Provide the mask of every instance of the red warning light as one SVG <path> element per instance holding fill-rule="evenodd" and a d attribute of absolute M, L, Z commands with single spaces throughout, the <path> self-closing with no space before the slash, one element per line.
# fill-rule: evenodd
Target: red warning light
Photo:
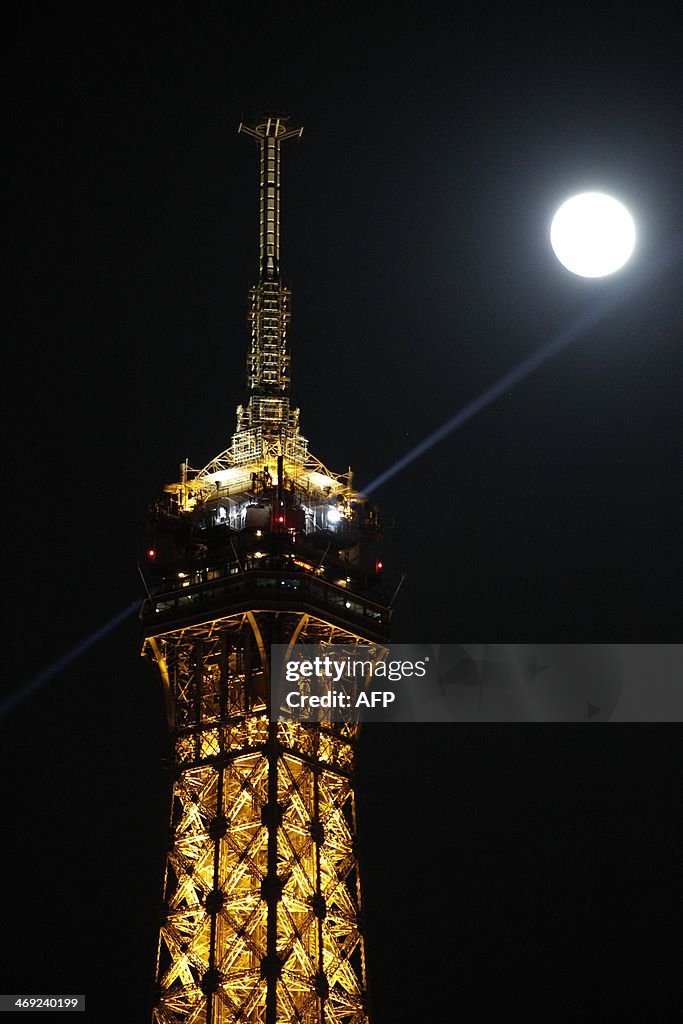
<path fill-rule="evenodd" d="M 149 559 L 153 559 L 156 557 L 156 553 L 155 549 L 151 548 L 147 550 L 147 555 Z"/>
<path fill-rule="evenodd" d="M 383 569 L 383 562 L 377 560 L 376 565 L 376 572 L 378 573 L 382 571 Z"/>
<path fill-rule="evenodd" d="M 278 518 L 278 523 L 283 524 L 285 521 L 285 517 L 281 515 Z"/>

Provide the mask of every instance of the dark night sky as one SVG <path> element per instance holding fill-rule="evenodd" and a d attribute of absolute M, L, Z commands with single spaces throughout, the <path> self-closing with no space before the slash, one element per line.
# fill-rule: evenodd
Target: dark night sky
<path fill-rule="evenodd" d="M 352 464 L 361 487 L 510 367 L 616 288 L 625 294 L 615 309 L 557 358 L 383 487 L 375 496 L 390 521 L 382 555 L 393 578 L 408 572 L 395 615 L 396 642 L 676 642 L 682 616 L 680 510 L 683 421 L 680 262 L 644 280 L 683 231 L 680 35 L 673 6 L 649 5 L 628 14 L 577 5 L 541 15 L 519 6 L 282 7 L 245 12 L 98 5 L 87 15 L 69 3 L 23 14 L 9 27 L 9 312 L 5 351 L 8 582 L 9 690 L 31 678 L 135 598 L 146 508 L 187 455 L 199 467 L 228 445 L 244 389 L 246 292 L 257 272 L 257 164 L 254 143 L 235 135 L 239 119 L 263 108 L 284 110 L 305 125 L 303 140 L 283 147 L 283 270 L 294 295 L 293 392 L 312 451 L 337 472 Z M 518 1012 L 569 1010 L 574 1020 L 603 1019 L 620 999 L 648 1008 L 648 1019 L 669 1020 L 676 995 L 667 932 L 674 922 L 681 735 L 673 726 L 452 726 L 369 727 L 362 742 L 359 790 L 370 977 L 376 1023 L 506 1019 Z M 2 722 L 4 952 L 2 991 L 86 991 L 93 1021 L 145 1021 L 166 821 L 165 729 L 159 681 L 138 656 L 139 626 L 133 617 Z M 618 278 L 587 282 L 564 271 L 548 247 L 548 219 L 566 195 L 589 188 L 613 192 L 631 208 L 640 228 L 637 254 Z"/>

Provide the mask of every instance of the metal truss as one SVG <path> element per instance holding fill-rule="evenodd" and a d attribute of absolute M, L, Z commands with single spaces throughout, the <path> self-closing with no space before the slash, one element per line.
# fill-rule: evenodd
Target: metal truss
<path fill-rule="evenodd" d="M 336 474 L 331 471 L 317 458 L 307 450 L 307 441 L 299 435 L 297 440 L 302 443 L 300 457 L 298 451 L 292 455 L 279 438 L 261 438 L 261 446 L 254 452 L 253 459 L 255 466 L 261 466 L 263 460 L 274 462 L 280 454 L 292 463 L 290 475 L 294 477 L 297 470 L 304 475 L 317 474 L 343 487 L 347 487 L 349 483 L 349 472 L 342 474 Z M 219 454 L 198 472 L 192 483 L 206 481 L 214 475 L 242 465 L 242 458 L 235 458 L 235 448 L 234 444 Z"/>
<path fill-rule="evenodd" d="M 266 644 L 274 643 L 359 643 L 375 649 L 366 639 L 310 614 L 251 611 L 146 637 L 144 651 L 158 662 L 167 692 L 169 716 L 175 744 L 175 775 L 157 969 L 157 997 L 153 1020 L 161 1024 L 367 1024 L 366 972 L 361 920 L 361 898 L 355 840 L 356 824 L 353 779 L 357 726 L 350 724 L 270 723 L 268 709 Z"/>

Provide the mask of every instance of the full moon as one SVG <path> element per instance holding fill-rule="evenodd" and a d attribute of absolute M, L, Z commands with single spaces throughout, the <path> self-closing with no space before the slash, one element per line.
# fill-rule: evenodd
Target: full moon
<path fill-rule="evenodd" d="M 609 275 L 620 269 L 629 260 L 634 248 L 636 235 L 634 222 L 629 212 L 619 201 L 608 195 L 597 192 L 587 192 L 570 197 L 558 209 L 551 224 L 550 239 L 553 250 L 559 261 L 571 272 L 583 277 L 597 278 Z"/>

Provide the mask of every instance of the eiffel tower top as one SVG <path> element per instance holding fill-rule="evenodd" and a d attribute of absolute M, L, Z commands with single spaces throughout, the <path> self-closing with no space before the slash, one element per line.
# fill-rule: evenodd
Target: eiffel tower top
<path fill-rule="evenodd" d="M 280 143 L 288 139 L 302 137 L 303 127 L 292 128 L 286 116 L 264 113 L 249 123 L 241 122 L 237 131 L 250 136 L 258 142 L 260 159 L 260 263 L 258 283 L 249 290 L 249 310 L 250 338 L 247 355 L 247 402 L 237 407 L 237 421 L 231 444 L 201 470 L 193 470 L 186 464 L 181 467 L 182 481 L 166 486 L 166 491 L 177 494 L 180 508 L 188 512 L 199 502 L 218 495 L 234 497 L 249 492 L 254 473 L 266 473 L 276 481 L 282 473 L 308 493 L 321 493 L 326 500 L 337 497 L 350 500 L 354 495 L 350 470 L 343 474 L 334 474 L 308 450 L 308 441 L 299 430 L 299 409 L 290 405 L 290 354 L 288 332 L 291 317 L 290 292 L 280 280 L 279 230 L 280 224 Z"/>

